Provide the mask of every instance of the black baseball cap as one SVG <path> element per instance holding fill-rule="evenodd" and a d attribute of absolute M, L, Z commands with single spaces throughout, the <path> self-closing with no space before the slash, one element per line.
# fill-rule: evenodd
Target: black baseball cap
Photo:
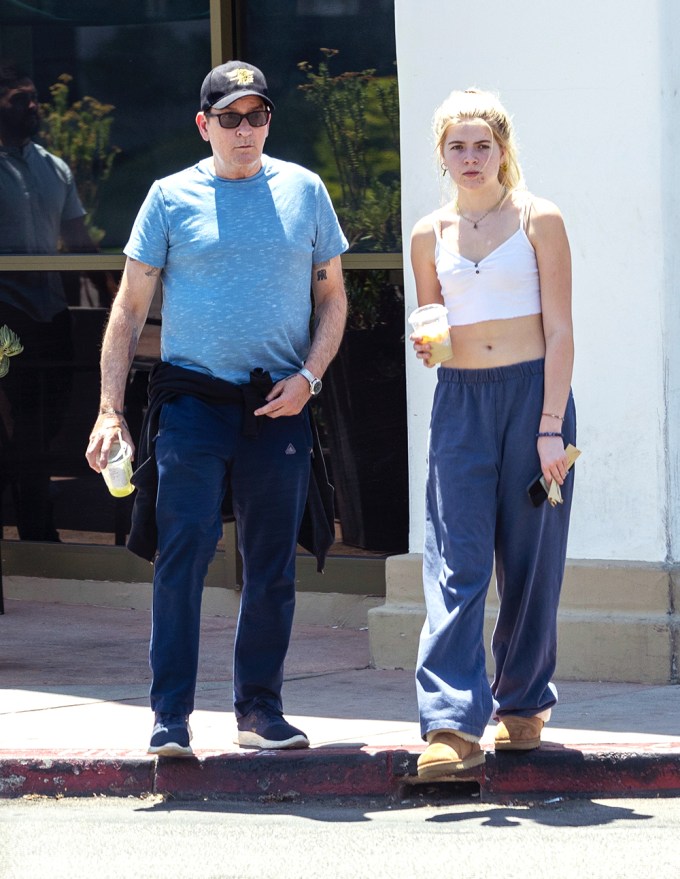
<path fill-rule="evenodd" d="M 261 71 L 249 63 L 233 60 L 216 67 L 207 75 L 201 87 L 200 100 L 200 108 L 204 111 L 210 108 L 223 109 L 242 97 L 253 95 L 261 97 L 270 109 L 274 108 L 273 103 L 269 97 L 266 80 Z"/>

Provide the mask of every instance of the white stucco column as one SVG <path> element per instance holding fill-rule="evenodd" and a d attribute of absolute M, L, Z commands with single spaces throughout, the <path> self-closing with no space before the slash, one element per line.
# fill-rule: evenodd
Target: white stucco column
<path fill-rule="evenodd" d="M 573 383 L 578 419 L 578 444 L 584 453 L 578 465 L 568 556 L 579 563 L 576 581 L 583 583 L 584 571 L 609 571 L 593 583 L 610 583 L 612 612 L 616 614 L 617 569 L 664 570 L 667 578 L 653 587 L 648 609 L 656 624 L 663 617 L 669 653 L 660 677 L 672 679 L 677 658 L 674 568 L 680 557 L 680 180 L 676 151 L 680 143 L 680 5 L 670 0 L 614 0 L 529 3 L 489 0 L 480 11 L 451 0 L 396 0 L 397 51 L 400 89 L 403 210 L 407 312 L 417 304 L 406 244 L 415 221 L 441 203 L 443 192 L 431 134 L 432 112 L 452 89 L 473 86 L 498 91 L 515 122 L 528 189 L 557 203 L 565 218 L 573 255 L 576 359 Z M 407 366 L 411 509 L 410 545 L 412 566 L 421 550 L 427 433 L 434 376 L 417 361 L 408 347 Z"/>

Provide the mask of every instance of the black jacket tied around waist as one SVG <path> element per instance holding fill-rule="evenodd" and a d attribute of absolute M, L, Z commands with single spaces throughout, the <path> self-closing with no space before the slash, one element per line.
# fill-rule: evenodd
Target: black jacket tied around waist
<path fill-rule="evenodd" d="M 260 417 L 254 415 L 254 411 L 266 404 L 266 397 L 274 385 L 269 372 L 258 368 L 251 371 L 249 384 L 238 385 L 192 370 L 158 361 L 151 370 L 148 391 L 149 403 L 143 421 L 136 457 L 141 463 L 134 472 L 132 482 L 137 488 L 127 546 L 134 554 L 153 562 L 157 549 L 156 504 L 158 476 L 155 454 L 155 444 L 162 405 L 179 395 L 191 395 L 209 404 L 237 403 L 244 407 L 243 435 L 255 438 L 260 425 Z M 310 478 L 306 503 L 297 543 L 317 558 L 317 571 L 322 572 L 328 550 L 334 541 L 334 488 L 329 482 L 312 410 L 307 406 L 313 441 Z M 223 518 L 227 521 L 234 521 L 231 497 L 228 491 L 222 505 Z"/>

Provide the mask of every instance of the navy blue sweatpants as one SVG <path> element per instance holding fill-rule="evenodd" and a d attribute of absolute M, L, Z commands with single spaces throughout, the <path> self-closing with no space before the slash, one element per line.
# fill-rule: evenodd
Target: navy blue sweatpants
<path fill-rule="evenodd" d="M 556 701 L 556 691 L 550 682 L 556 665 L 556 617 L 564 570 L 574 475 L 572 468 L 562 487 L 564 503 L 553 508 L 546 502 L 536 509 L 528 498 L 527 487 L 541 471 L 535 440 L 543 404 L 543 359 L 497 368 L 477 370 L 439 369 L 431 419 L 423 575 L 427 618 L 421 635 L 416 676 L 422 736 L 436 729 L 452 729 L 479 738 L 493 714 L 532 716 L 549 709 Z M 495 560 L 500 608 L 492 642 L 496 674 L 490 686 L 486 675 L 483 639 L 484 606 Z M 571 393 L 563 425 L 565 445 L 576 440 L 575 408 Z"/>

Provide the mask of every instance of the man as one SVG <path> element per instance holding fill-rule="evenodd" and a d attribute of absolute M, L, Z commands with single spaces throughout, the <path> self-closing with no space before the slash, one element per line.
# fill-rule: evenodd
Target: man
<path fill-rule="evenodd" d="M 72 349 L 70 318 L 59 272 L 38 271 L 0 272 L 0 326 L 5 324 L 20 337 L 25 352 L 0 387 L 8 404 L 9 416 L 3 426 L 4 463 L 13 480 L 17 502 L 17 522 L 20 539 L 54 541 L 60 539 L 53 523 L 50 495 L 49 444 L 60 429 L 70 394 Z M 83 219 L 85 212 L 78 197 L 72 173 L 65 162 L 32 141 L 40 127 L 38 96 L 32 79 L 12 65 L 0 62 L 0 254 L 56 254 L 61 243 L 67 250 L 92 252 L 94 248 Z"/>
<path fill-rule="evenodd" d="M 262 748 L 308 747 L 307 735 L 284 720 L 281 696 L 283 669 L 293 619 L 296 541 L 310 485 L 312 436 L 306 404 L 320 389 L 321 377 L 340 345 L 347 308 L 339 256 L 348 246 L 319 177 L 298 166 L 263 155 L 273 107 L 262 72 L 249 64 L 234 60 L 213 69 L 203 81 L 196 123 L 201 137 L 211 145 L 212 157 L 154 184 L 137 218 L 125 251 L 128 259 L 103 342 L 101 407 L 86 454 L 95 471 L 105 467 L 111 442 L 120 430 L 125 441 L 132 442 L 123 414 L 125 381 L 159 275 L 164 293 L 161 360 L 150 379 L 150 406 L 142 441 L 150 454 L 134 476 L 140 490 L 134 510 L 139 525 L 142 494 L 154 496 L 157 539 L 150 662 L 152 670 L 151 703 L 156 719 L 148 752 L 168 756 L 192 755 L 188 718 L 194 707 L 202 584 L 222 530 L 221 509 L 225 492 L 231 496 L 243 562 L 243 589 L 234 650 L 234 705 L 240 746 Z M 309 347 L 310 284 L 315 306 L 315 331 Z M 134 522 L 129 547 L 138 543 Z"/>

